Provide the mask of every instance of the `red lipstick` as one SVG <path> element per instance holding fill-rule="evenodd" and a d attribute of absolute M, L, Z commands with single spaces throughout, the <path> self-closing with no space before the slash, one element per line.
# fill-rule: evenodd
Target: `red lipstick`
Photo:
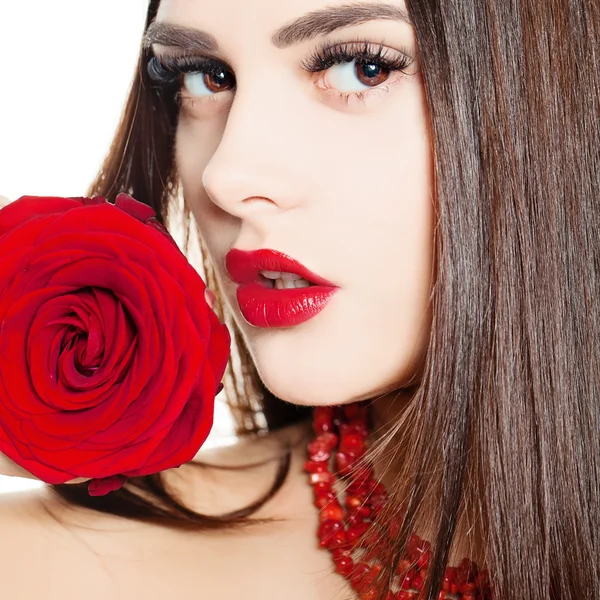
<path fill-rule="evenodd" d="M 236 295 L 240 310 L 246 321 L 255 327 L 272 328 L 290 327 L 305 322 L 321 312 L 339 287 L 310 271 L 300 263 L 289 256 L 274 250 L 264 249 L 245 251 L 233 248 L 226 254 L 225 265 L 231 279 L 238 284 Z M 311 284 L 307 287 L 300 287 L 288 289 L 276 289 L 274 280 L 264 277 L 260 272 L 287 273 L 301 277 Z"/>

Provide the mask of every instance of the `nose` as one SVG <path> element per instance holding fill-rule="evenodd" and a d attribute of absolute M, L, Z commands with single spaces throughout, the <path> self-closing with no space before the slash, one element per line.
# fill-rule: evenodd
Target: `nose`
<path fill-rule="evenodd" d="M 303 134 L 298 117 L 294 115 L 289 94 L 273 95 L 265 84 L 257 86 L 242 96 L 238 86 L 219 145 L 205 168 L 202 178 L 202 184 L 210 200 L 226 212 L 241 219 L 250 220 L 292 209 L 298 206 L 305 196 L 307 184 L 305 150 L 308 150 L 308 138 L 305 126 Z"/>

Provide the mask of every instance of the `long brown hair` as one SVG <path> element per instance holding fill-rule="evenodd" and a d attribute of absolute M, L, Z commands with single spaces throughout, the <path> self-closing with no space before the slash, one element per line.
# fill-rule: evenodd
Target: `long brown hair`
<path fill-rule="evenodd" d="M 409 452 L 405 454 L 385 517 L 406 515 L 397 541 L 381 554 L 387 559 L 382 577 L 390 577 L 411 529 L 436 514 L 427 600 L 434 599 L 461 521 L 469 520 L 480 527 L 486 563 L 492 575 L 496 599 L 577 600 L 600 597 L 600 360 L 596 346 L 600 337 L 600 43 L 600 5 L 594 0 L 406 0 L 418 41 L 430 117 L 435 170 L 436 226 L 431 335 L 420 385 L 403 420 Z M 142 48 L 137 72 L 111 151 L 89 193 L 110 198 L 124 190 L 153 207 L 164 223 L 178 189 L 172 149 L 178 114 L 172 100 L 151 86 L 146 70 L 149 52 Z M 198 529 L 245 521 L 258 505 L 219 519 L 198 515 L 169 500 L 158 475 L 131 481 L 125 488 L 102 499 L 88 497 L 85 486 L 53 486 L 65 500 L 133 518 Z M 263 413 L 271 430 L 307 416 L 307 412 L 273 397 L 260 382 L 241 337 L 221 300 L 216 310 L 229 324 L 244 367 L 240 382 L 230 368 L 228 394 L 240 433 L 260 429 L 256 415 Z M 286 476 L 286 460 L 264 500 L 273 495 Z M 154 19 L 160 0 L 150 1 L 146 26 Z M 205 260 L 207 283 L 218 289 L 211 265 Z"/>

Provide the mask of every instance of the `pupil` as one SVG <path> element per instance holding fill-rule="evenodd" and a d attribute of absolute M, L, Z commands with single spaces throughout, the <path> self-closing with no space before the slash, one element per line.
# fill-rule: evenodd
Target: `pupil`
<path fill-rule="evenodd" d="M 373 63 L 371 63 L 363 65 L 363 69 L 367 75 L 367 77 L 371 77 L 369 78 L 376 77 L 381 69 L 381 67 L 380 66 Z"/>
<path fill-rule="evenodd" d="M 227 78 L 227 73 L 225 70 L 221 70 L 216 73 L 212 75 L 214 83 L 218 86 L 220 87 L 224 85 L 226 86 L 227 84 L 228 76 Z"/>

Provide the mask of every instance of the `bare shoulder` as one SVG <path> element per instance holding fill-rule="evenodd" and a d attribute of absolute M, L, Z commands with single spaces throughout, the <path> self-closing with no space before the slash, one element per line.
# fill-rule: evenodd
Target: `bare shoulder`
<path fill-rule="evenodd" d="M 46 600 L 104 600 L 108 598 L 141 598 L 157 600 L 172 596 L 175 584 L 178 599 L 198 598 L 198 590 L 203 590 L 212 598 L 230 598 L 243 596 L 249 600 L 268 597 L 309 600 L 335 597 L 330 592 L 331 581 L 327 580 L 318 585 L 307 575 L 330 569 L 329 557 L 314 547 L 314 532 L 318 525 L 318 517 L 302 466 L 305 448 L 298 442 L 295 448 L 289 481 L 259 516 L 276 517 L 284 520 L 259 528 L 235 532 L 184 532 L 67 504 L 48 485 L 34 490 L 0 495 L 0 597 L 15 600 L 39 598 Z M 185 482 L 182 498 L 185 505 L 204 514 L 217 513 L 246 506 L 267 490 L 272 483 L 275 464 L 238 471 L 227 468 L 241 463 L 260 464 L 280 446 L 269 439 L 259 444 L 248 444 L 202 453 L 197 460 L 226 468 L 213 470 L 188 466 L 163 473 L 174 489 L 177 481 Z M 252 580 L 267 564 L 269 574 L 255 590 L 248 590 L 246 582 Z M 290 439 L 293 443 L 303 427 L 297 425 Z M 231 579 L 230 572 L 240 573 L 240 577 Z M 271 579 L 273 570 L 279 574 L 276 580 Z"/>
<path fill-rule="evenodd" d="M 63 536 L 68 528 L 60 518 L 61 504 L 53 494 L 49 486 L 42 486 L 37 489 L 0 494 L 0 526 L 3 540 L 8 533 L 13 533 L 14 540 L 13 549 L 18 545 L 23 545 L 33 540 L 39 542 L 48 538 L 55 540 L 57 536 Z M 0 546 L 0 552 L 6 549 Z"/>
<path fill-rule="evenodd" d="M 0 552 L 4 553 L 18 550 L 19 547 L 27 544 L 27 538 L 40 533 L 40 528 L 45 520 L 42 499 L 45 495 L 43 488 L 39 489 L 0 494 L 0 528 L 3 540 L 10 540 L 10 544 L 0 544 Z"/>
<path fill-rule="evenodd" d="M 161 536 L 162 529 L 124 518 L 67 504 L 55 495 L 49 485 L 35 490 L 0 495 L 0 597 L 14 600 L 40 598 L 47 600 L 103 600 L 107 598 L 144 597 L 150 600 L 167 595 L 164 587 L 169 581 L 168 577 L 146 583 L 150 573 L 164 574 L 160 552 L 152 552 L 152 547 L 159 548 L 166 537 Z"/>
<path fill-rule="evenodd" d="M 3 593 L 12 598 L 26 598 L 35 593 L 40 595 L 41 589 L 35 582 L 45 579 L 45 565 L 44 556 L 52 555 L 52 527 L 43 513 L 40 501 L 41 494 L 38 490 L 8 493 L 0 495 L 0 527 L 2 543 L 0 545 L 0 577 Z"/>
<path fill-rule="evenodd" d="M 104 582 L 108 578 L 97 553 L 84 537 L 57 516 L 57 505 L 46 486 L 38 489 L 0 495 L 0 576 L 3 597 L 28 599 L 37 597 L 49 599 L 74 598 L 90 587 L 90 581 L 94 581 L 94 590 L 85 594 L 91 600 L 95 600 L 97 591 L 106 593 L 107 589 Z"/>

